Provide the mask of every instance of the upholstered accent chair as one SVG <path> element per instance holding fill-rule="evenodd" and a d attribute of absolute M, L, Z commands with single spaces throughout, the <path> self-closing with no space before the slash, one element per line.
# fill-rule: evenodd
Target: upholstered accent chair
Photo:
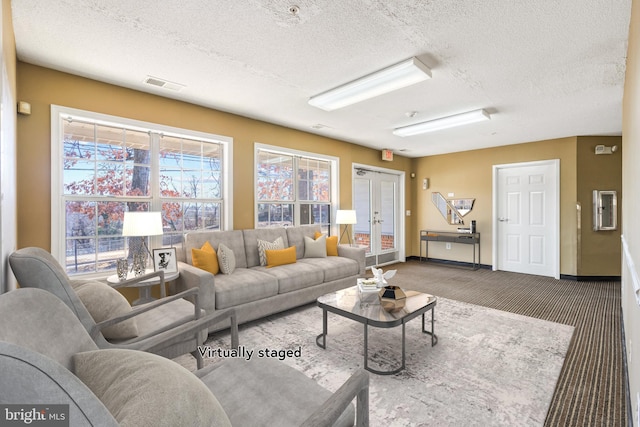
<path fill-rule="evenodd" d="M 0 404 L 41 405 L 68 405 L 69 424 L 73 426 L 259 426 L 264 425 L 293 426 L 353 426 L 368 426 L 368 374 L 362 369 L 358 370 L 333 394 L 309 378 L 280 361 L 272 359 L 245 360 L 227 359 L 192 373 L 173 361 L 147 352 L 124 349 L 100 349 L 68 306 L 49 292 L 29 288 L 19 289 L 0 295 Z M 171 329 L 164 333 L 164 341 L 156 343 L 158 351 L 171 343 L 181 333 Z M 231 335 L 237 335 L 237 324 L 233 324 Z M 358 404 L 354 412 L 353 399 Z"/>
<path fill-rule="evenodd" d="M 124 297 L 109 284 L 93 281 L 72 281 L 63 268 L 48 251 L 35 247 L 27 247 L 16 251 L 9 256 L 9 264 L 21 288 L 38 288 L 50 292 L 66 304 L 76 316 L 99 348 L 141 349 L 153 352 L 168 358 L 173 358 L 190 352 L 196 359 L 198 368 L 202 367 L 202 358 L 196 347 L 207 339 L 207 328 L 202 327 L 190 336 L 183 334 L 174 339 L 173 344 L 156 350 L 156 342 L 163 342 L 155 337 L 165 332 L 176 329 L 183 330 L 194 325 L 215 324 L 217 319 L 229 319 L 232 312 L 221 312 L 207 317 L 205 312 L 199 308 L 197 290 L 186 291 L 145 304 L 131 307 Z M 161 290 L 165 289 L 162 271 L 123 282 L 120 287 L 159 275 Z M 183 298 L 193 297 L 195 304 Z"/>

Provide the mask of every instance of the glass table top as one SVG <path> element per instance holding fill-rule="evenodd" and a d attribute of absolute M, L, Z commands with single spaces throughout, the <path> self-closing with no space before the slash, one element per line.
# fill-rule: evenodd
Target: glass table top
<path fill-rule="evenodd" d="M 388 326 L 389 327 L 397 325 L 402 319 L 423 313 L 432 306 L 435 306 L 437 299 L 435 296 L 428 294 L 410 290 L 403 290 L 406 295 L 404 306 L 392 311 L 385 310 L 381 304 L 378 295 L 378 291 L 361 292 L 357 286 L 324 295 L 317 299 L 318 306 L 329 311 L 340 314 L 358 321 L 370 323 L 375 323 L 379 326 Z"/>

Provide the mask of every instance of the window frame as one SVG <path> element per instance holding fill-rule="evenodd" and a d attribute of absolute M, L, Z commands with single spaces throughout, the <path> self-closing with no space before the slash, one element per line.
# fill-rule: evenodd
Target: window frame
<path fill-rule="evenodd" d="M 258 172 L 257 168 L 258 156 L 259 151 L 268 151 L 276 154 L 280 154 L 297 158 L 304 158 L 314 160 L 326 161 L 330 163 L 330 189 L 331 193 L 329 203 L 329 235 L 335 235 L 339 232 L 337 226 L 334 222 L 335 214 L 339 207 L 339 184 L 340 158 L 335 156 L 326 155 L 299 150 L 265 144 L 256 142 L 254 145 L 254 160 L 253 165 L 254 181 L 254 228 L 269 228 L 267 227 L 259 227 L 259 220 L 258 203 L 273 203 L 258 200 Z M 297 173 L 297 161 L 294 160 L 294 191 L 295 199 L 289 203 L 294 205 L 294 215 L 293 226 L 300 226 L 300 205 L 310 203 L 307 200 L 303 201 L 299 200 L 299 193 Z"/>
<path fill-rule="evenodd" d="M 51 104 L 51 253 L 60 263 L 66 271 L 66 237 L 65 230 L 66 218 L 64 207 L 65 196 L 63 187 L 64 183 L 64 128 L 61 122 L 70 118 L 80 120 L 93 122 L 97 125 L 110 126 L 155 134 L 162 136 L 166 135 L 176 137 L 216 143 L 223 145 L 222 166 L 222 178 L 223 182 L 221 198 L 222 202 L 221 223 L 221 230 L 233 230 L 233 181 L 232 176 L 233 138 L 224 136 L 111 115 L 56 105 Z M 159 161 L 152 156 L 151 163 L 151 185 L 158 189 Z M 149 195 L 150 210 L 160 210 L 164 199 L 159 193 L 157 196 Z M 103 272 L 81 273 L 73 277 L 92 278 L 105 277 L 108 273 Z M 95 197 L 95 201 L 106 201 L 123 199 L 118 196 Z M 161 237 L 153 237 L 150 244 L 154 247 L 162 246 Z"/>

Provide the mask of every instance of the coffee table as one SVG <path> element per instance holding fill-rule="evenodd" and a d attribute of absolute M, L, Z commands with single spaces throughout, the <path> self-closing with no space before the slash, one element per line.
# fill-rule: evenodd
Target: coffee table
<path fill-rule="evenodd" d="M 364 368 L 373 373 L 381 375 L 393 375 L 405 369 L 405 342 L 406 338 L 405 325 L 408 321 L 422 314 L 422 332 L 431 336 L 431 346 L 437 345 L 437 337 L 434 331 L 434 310 L 438 300 L 435 296 L 410 290 L 404 290 L 406 297 L 405 307 L 397 311 L 389 312 L 382 308 L 375 294 L 359 292 L 358 287 L 354 287 L 323 295 L 317 299 L 317 304 L 323 311 L 323 333 L 317 336 L 316 342 L 319 347 L 326 349 L 327 324 L 327 312 L 331 312 L 356 321 L 364 325 Z M 399 368 L 388 371 L 380 371 L 368 366 L 368 327 L 390 328 L 402 325 L 402 362 Z M 426 311 L 431 311 L 431 331 L 425 329 L 425 315 Z"/>

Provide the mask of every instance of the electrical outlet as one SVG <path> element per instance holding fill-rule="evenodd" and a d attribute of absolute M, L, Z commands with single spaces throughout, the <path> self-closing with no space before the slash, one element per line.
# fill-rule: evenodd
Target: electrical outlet
<path fill-rule="evenodd" d="M 446 249 L 449 250 L 451 249 L 451 243 L 446 243 Z"/>

